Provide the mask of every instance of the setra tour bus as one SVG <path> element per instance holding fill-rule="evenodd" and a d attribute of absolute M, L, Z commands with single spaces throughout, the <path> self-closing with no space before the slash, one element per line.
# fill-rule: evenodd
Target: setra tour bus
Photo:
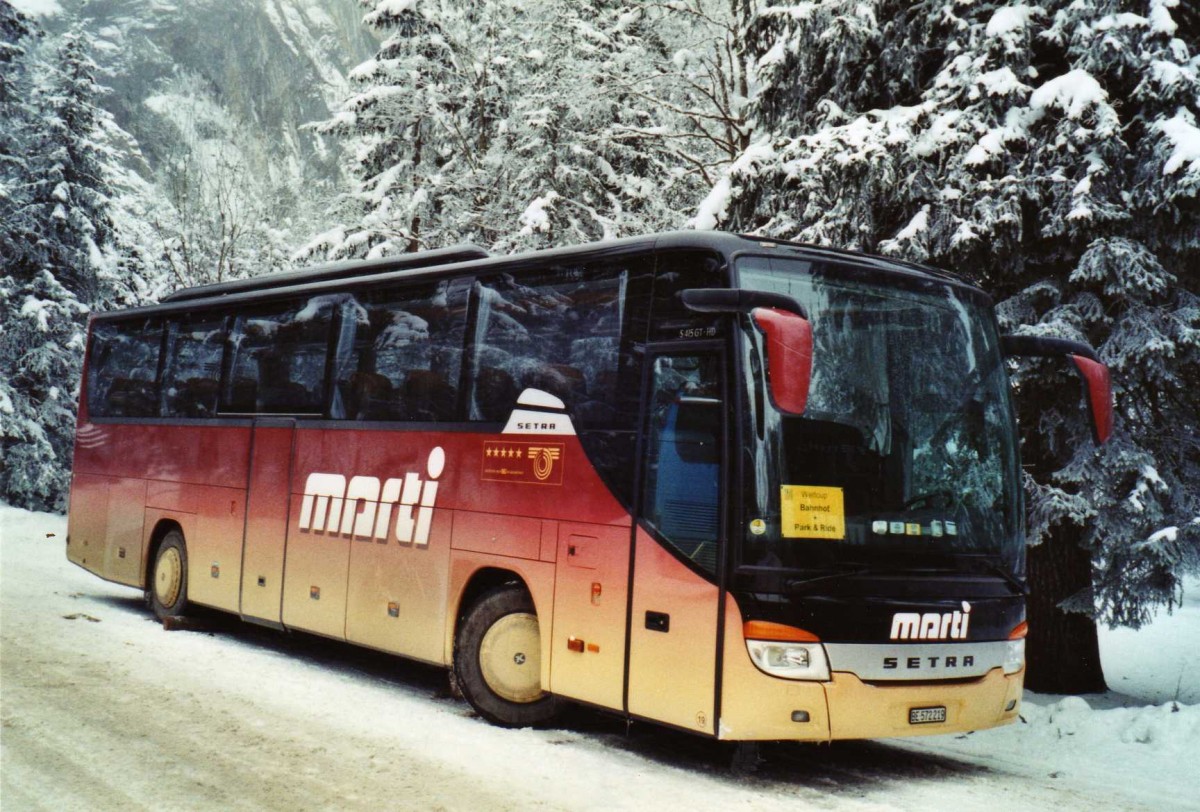
<path fill-rule="evenodd" d="M 968 731 L 1015 720 L 1024 676 L 1025 595 L 1022 489 L 1005 357 L 1015 355 L 1061 356 L 1081 372 L 1098 441 L 1112 429 L 1108 373 L 1088 346 L 1063 340 L 999 336 L 990 298 L 954 275 L 893 260 L 731 234 L 683 232 L 502 257 L 468 246 L 187 289 L 155 305 L 92 317 L 81 391 L 67 542 L 68 559 L 108 580 L 144 590 L 158 617 L 178 616 L 194 605 L 224 610 L 252 623 L 312 633 L 443 666 L 480 716 L 507 727 L 545 724 L 569 700 L 727 741 L 827 740 Z"/>

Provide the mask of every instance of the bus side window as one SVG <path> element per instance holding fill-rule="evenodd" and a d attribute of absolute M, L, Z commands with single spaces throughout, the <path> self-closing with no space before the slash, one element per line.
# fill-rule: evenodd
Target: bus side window
<path fill-rule="evenodd" d="M 432 285 L 396 290 L 372 291 L 349 298 L 342 306 L 340 335 L 335 363 L 332 416 L 338 419 L 430 422 L 455 420 L 469 287 L 468 280 L 448 280 Z"/>
<path fill-rule="evenodd" d="M 158 372 L 162 338 L 162 324 L 160 320 L 137 319 L 132 321 L 97 321 L 93 327 L 87 391 L 89 412 L 92 417 L 158 417 Z"/>
<path fill-rule="evenodd" d="M 586 425 L 603 425 L 615 419 L 613 407 L 618 376 L 623 300 L 629 272 L 618 262 L 592 266 L 556 266 L 517 276 L 507 274 L 483 280 L 475 287 L 479 302 L 469 414 L 470 420 L 502 422 L 508 418 L 521 392 L 528 388 L 540 389 L 564 401 L 576 420 Z"/>
<path fill-rule="evenodd" d="M 224 341 L 225 321 L 223 317 L 200 318 L 173 318 L 168 325 L 167 352 L 164 364 L 162 387 L 162 416 L 167 417 L 205 418 L 216 415 Z"/>
<path fill-rule="evenodd" d="M 332 313 L 339 301 L 338 297 L 322 296 L 281 305 L 250 306 L 238 313 L 229 335 L 228 350 L 231 356 L 228 375 L 222 386 L 220 409 L 223 413 L 242 414 L 292 414 L 316 416 L 324 412 L 325 370 Z"/>

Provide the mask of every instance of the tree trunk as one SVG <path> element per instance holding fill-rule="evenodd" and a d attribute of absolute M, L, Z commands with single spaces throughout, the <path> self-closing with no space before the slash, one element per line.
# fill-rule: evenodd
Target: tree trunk
<path fill-rule="evenodd" d="M 1028 549 L 1028 579 L 1031 592 L 1027 603 L 1029 632 L 1026 643 L 1027 666 L 1026 687 L 1037 692 L 1061 694 L 1095 693 L 1107 690 L 1100 659 L 1096 623 L 1090 615 L 1064 611 L 1058 607 L 1061 602 L 1091 587 L 1091 553 L 1080 545 L 1080 528 L 1066 522 L 1055 527 L 1045 541 Z"/>

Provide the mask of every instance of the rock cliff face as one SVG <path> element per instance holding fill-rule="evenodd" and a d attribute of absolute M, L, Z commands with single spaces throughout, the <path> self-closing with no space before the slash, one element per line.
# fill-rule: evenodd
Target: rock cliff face
<path fill-rule="evenodd" d="M 151 173 L 161 170 L 163 162 L 198 149 L 211 153 L 213 142 L 231 142 L 257 172 L 290 175 L 299 182 L 336 181 L 338 169 L 335 152 L 302 125 L 327 118 L 344 92 L 346 71 L 374 53 L 377 43 L 361 21 L 363 8 L 353 0 L 62 0 L 63 13 L 40 20 L 49 30 L 61 29 L 78 19 L 95 40 L 95 57 L 112 92 L 104 101 L 120 125 L 137 139 Z"/>

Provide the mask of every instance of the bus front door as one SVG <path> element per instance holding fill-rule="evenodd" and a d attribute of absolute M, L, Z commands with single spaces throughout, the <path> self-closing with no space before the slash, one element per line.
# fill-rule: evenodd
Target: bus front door
<path fill-rule="evenodd" d="M 717 582 L 722 537 L 725 416 L 721 349 L 709 345 L 693 345 L 697 348 L 650 356 L 643 464 L 632 590 L 627 698 L 627 713 L 702 733 L 717 734 L 715 712 L 718 647 L 719 588 Z"/>
<path fill-rule="evenodd" d="M 282 587 L 290 505 L 290 487 L 295 427 L 295 421 L 287 418 L 265 418 L 255 420 L 252 426 L 243 544 L 240 613 L 243 619 L 277 624 L 281 622 Z"/>

